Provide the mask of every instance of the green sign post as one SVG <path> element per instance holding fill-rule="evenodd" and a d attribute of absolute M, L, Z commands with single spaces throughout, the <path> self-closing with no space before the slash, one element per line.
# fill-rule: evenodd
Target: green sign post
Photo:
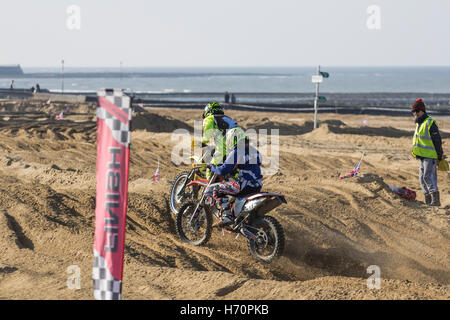
<path fill-rule="evenodd" d="M 329 73 L 327 72 L 320 71 L 320 65 L 318 66 L 317 75 L 312 75 L 312 82 L 316 84 L 316 91 L 314 103 L 314 128 L 315 130 L 318 126 L 317 111 L 318 113 L 318 101 L 323 102 L 327 101 L 326 97 L 322 96 L 319 96 L 319 84 L 323 82 L 323 78 L 329 78 Z"/>

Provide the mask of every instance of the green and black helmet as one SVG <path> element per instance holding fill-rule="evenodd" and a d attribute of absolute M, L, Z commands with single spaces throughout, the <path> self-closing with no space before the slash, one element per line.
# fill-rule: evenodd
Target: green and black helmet
<path fill-rule="evenodd" d="M 248 143 L 248 138 L 245 133 L 241 127 L 236 127 L 229 130 L 227 130 L 226 137 L 226 150 L 227 154 L 231 153 L 239 144 L 247 140 Z"/>
<path fill-rule="evenodd" d="M 212 102 L 207 104 L 205 107 L 202 117 L 203 119 L 209 116 L 209 115 L 218 114 L 224 114 L 223 109 L 223 107 L 218 103 L 214 101 Z"/>

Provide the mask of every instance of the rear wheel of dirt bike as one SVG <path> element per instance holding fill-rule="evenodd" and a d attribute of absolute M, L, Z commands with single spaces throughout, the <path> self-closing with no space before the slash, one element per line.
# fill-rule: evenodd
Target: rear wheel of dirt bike
<path fill-rule="evenodd" d="M 285 242 L 285 238 L 283 229 L 280 223 L 274 218 L 270 216 L 265 216 L 262 218 L 258 218 L 254 220 L 248 230 L 252 232 L 257 238 L 257 240 L 249 239 L 247 244 L 252 255 L 259 260 L 266 262 L 271 262 L 272 260 L 281 256 L 284 250 Z"/>
<path fill-rule="evenodd" d="M 181 173 L 175 178 L 171 188 L 170 195 L 170 208 L 173 214 L 177 215 L 182 205 L 187 201 L 192 200 L 196 194 L 196 190 L 192 187 L 185 187 L 184 190 L 181 190 L 182 186 L 189 177 L 191 171 L 187 171 Z M 190 181 L 186 182 L 189 183 Z"/>
<path fill-rule="evenodd" d="M 178 235 L 180 236 L 181 240 L 192 245 L 199 246 L 204 244 L 209 241 L 211 236 L 212 226 L 212 219 L 211 215 L 206 212 L 207 211 L 200 206 L 200 213 L 196 220 L 191 222 L 191 219 L 194 213 L 197 203 L 192 202 L 188 202 L 181 207 L 176 219 L 176 224 Z"/>

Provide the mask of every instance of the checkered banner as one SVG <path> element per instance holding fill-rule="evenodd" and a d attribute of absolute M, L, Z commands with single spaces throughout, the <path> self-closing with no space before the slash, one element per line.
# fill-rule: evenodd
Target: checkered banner
<path fill-rule="evenodd" d="M 96 175 L 97 183 L 95 221 L 94 255 L 93 274 L 95 299 L 104 300 L 118 300 L 122 298 L 122 281 L 127 199 L 129 160 L 129 154 L 131 113 L 131 98 L 119 90 L 106 89 L 98 91 L 97 124 L 97 171 Z"/>

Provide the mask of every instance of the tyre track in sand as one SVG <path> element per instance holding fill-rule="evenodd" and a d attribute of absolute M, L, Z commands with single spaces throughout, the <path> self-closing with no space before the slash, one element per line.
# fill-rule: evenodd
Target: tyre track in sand
<path fill-rule="evenodd" d="M 166 117 L 167 130 L 161 125 L 153 133 L 148 119 L 157 119 L 150 116 L 143 119 L 142 128 L 132 134 L 125 262 L 125 291 L 130 298 L 186 298 L 203 299 L 254 298 L 258 299 L 286 297 L 290 298 L 415 297 L 408 292 L 406 280 L 412 281 L 418 297 L 443 297 L 448 292 L 449 246 L 448 218 L 445 214 L 450 185 L 441 178 L 443 208 L 430 210 L 420 202 L 412 203 L 402 200 L 385 189 L 386 184 L 417 186 L 416 164 L 395 152 L 408 152 L 404 137 L 365 136 L 359 127 L 356 135 L 333 132 L 334 128 L 314 132 L 280 136 L 280 170 L 273 176 L 264 177 L 264 190 L 286 194 L 288 203 L 269 213 L 282 223 L 286 236 L 285 254 L 278 260 L 268 264 L 254 260 L 248 251 L 246 240 L 214 232 L 209 243 L 201 248 L 182 243 L 175 231 L 174 217 L 170 213 L 168 203 L 170 180 L 189 166 L 174 166 L 170 161 L 170 149 L 176 142 L 171 140 L 171 129 L 180 124 Z M 66 297 L 91 298 L 91 279 L 95 200 L 95 124 L 76 115 L 79 122 L 35 121 L 20 123 L 17 117 L 11 122 L 3 120 L 0 126 L 0 172 L 3 178 L 0 184 L 0 227 L 4 267 L 0 266 L 0 287 L 13 297 Z M 375 294 L 364 290 L 363 284 L 367 278 L 367 266 L 380 265 L 383 279 L 390 290 Z M 81 265 L 84 288 L 76 293 L 64 292 L 66 267 L 72 264 Z M 337 180 L 339 175 L 351 169 L 359 159 L 362 150 L 369 151 L 363 163 L 361 178 Z M 178 120 L 190 127 L 192 114 L 183 111 L 177 114 Z M 159 159 L 160 163 L 160 183 L 151 183 Z M 251 124 L 265 126 L 268 122 L 256 114 Z M 46 287 L 46 292 L 39 292 L 31 286 L 40 282 Z M 289 134 L 294 134 L 297 127 L 288 125 Z M 383 150 L 383 141 L 389 145 L 389 150 Z M 371 135 L 378 131 L 371 129 Z"/>

